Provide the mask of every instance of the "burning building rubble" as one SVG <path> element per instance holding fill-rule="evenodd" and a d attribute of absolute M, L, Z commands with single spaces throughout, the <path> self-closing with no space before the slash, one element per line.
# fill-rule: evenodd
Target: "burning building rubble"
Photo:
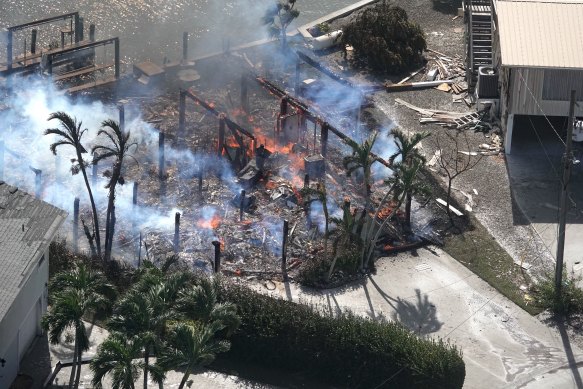
<path fill-rule="evenodd" d="M 116 205 L 118 211 L 114 255 L 135 264 L 144 259 L 162 259 L 176 252 L 185 263 L 212 271 L 218 254 L 222 270 L 235 274 L 280 273 L 283 256 L 289 268 L 322 254 L 325 218 L 322 202 L 304 198 L 301 190 L 325 183 L 327 194 L 327 214 L 342 218 L 342 200 L 349 198 L 353 207 L 348 210 L 356 216 L 364 204 L 361 198 L 362 177 L 347 178 L 342 157 L 352 152 L 345 142 L 356 131 L 366 133 L 366 128 L 360 129 L 360 112 L 366 104 L 361 93 L 355 94 L 353 102 L 335 110 L 328 105 L 334 116 L 326 116 L 316 102 L 324 95 L 329 102 L 335 99 L 324 90 L 300 100 L 263 77 L 249 73 L 235 56 L 210 59 L 197 70 L 201 77 L 193 87 L 186 89 L 171 86 L 166 94 L 140 97 L 126 96 L 114 106 L 98 103 L 75 102 L 65 97 L 54 98 L 50 87 L 9 91 L 9 103 L 0 114 L 10 126 L 4 133 L 4 177 L 26 188 L 34 187 L 32 174 L 19 167 L 26 164 L 35 169 L 43 166 L 42 183 L 36 183 L 40 195 L 66 209 L 70 209 L 81 200 L 80 219 L 89 220 L 87 199 L 78 177 L 69 175 L 66 155 L 51 156 L 48 149 L 52 141 L 42 135 L 49 112 L 64 110 L 78 117 L 91 134 L 87 144 L 94 144 L 94 132 L 105 118 L 118 117 L 138 145 L 134 163 L 125 165 L 125 184 L 117 190 Z M 107 198 L 103 176 L 107 166 L 95 166 L 93 180 L 98 204 L 103 205 Z M 384 159 L 392 152 L 385 134 L 372 158 L 385 168 L 391 165 Z M 399 231 L 387 227 L 382 246 L 402 245 Z M 381 182 L 391 171 L 376 168 L 376 181 Z M 390 205 L 377 216 L 380 222 L 391 213 Z M 219 77 L 211 73 L 222 66 Z"/>

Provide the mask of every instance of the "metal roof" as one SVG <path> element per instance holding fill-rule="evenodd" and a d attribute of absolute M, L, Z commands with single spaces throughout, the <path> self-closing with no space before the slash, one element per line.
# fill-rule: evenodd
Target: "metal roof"
<path fill-rule="evenodd" d="M 48 248 L 57 231 L 67 216 L 66 212 L 12 186 L 0 181 L 0 322 L 2 321 L 34 267 Z"/>
<path fill-rule="evenodd" d="M 498 21 L 498 31 L 500 39 L 501 60 L 503 66 L 518 67 L 567 68 L 583 68 L 583 0 L 499 0 L 494 2 Z"/>

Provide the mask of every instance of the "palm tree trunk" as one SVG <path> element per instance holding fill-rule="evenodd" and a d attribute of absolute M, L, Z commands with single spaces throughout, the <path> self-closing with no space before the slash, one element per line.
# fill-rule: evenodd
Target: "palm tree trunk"
<path fill-rule="evenodd" d="M 81 372 L 82 366 L 82 354 L 83 352 L 79 346 L 77 362 L 77 368 L 75 380 L 74 388 L 77 389 L 79 385 Z"/>
<path fill-rule="evenodd" d="M 74 346 L 74 350 L 71 368 L 71 371 L 69 383 L 69 388 L 72 389 L 74 384 L 75 376 L 77 365 L 77 357 L 78 339 L 76 335 L 75 337 Z"/>
<path fill-rule="evenodd" d="M 80 166 L 81 171 L 84 178 L 85 183 L 89 196 L 92 209 L 95 239 L 96 244 L 97 248 L 98 256 L 101 257 L 101 243 L 99 229 L 99 225 L 98 216 L 94 199 L 92 192 L 90 183 L 89 183 L 85 167 L 82 158 L 81 154 L 79 150 L 77 150 L 77 156 Z"/>
<path fill-rule="evenodd" d="M 405 212 L 405 226 L 407 230 L 407 231 L 411 231 L 411 215 L 412 199 L 412 195 L 410 191 L 406 193 Z"/>
<path fill-rule="evenodd" d="M 114 187 L 113 189 L 114 184 L 110 181 L 110 189 L 108 199 L 106 229 L 105 255 L 105 260 L 108 261 L 111 259 L 112 237 L 112 215 L 114 204 L 115 199 L 114 194 Z"/>
<path fill-rule="evenodd" d="M 178 389 L 183 389 L 187 381 L 190 374 L 190 366 L 188 366 L 185 371 L 184 375 L 182 379 Z"/>
<path fill-rule="evenodd" d="M 149 357 L 149 346 L 146 346 L 144 350 L 144 378 L 143 387 L 144 389 L 148 389 L 148 377 Z"/>

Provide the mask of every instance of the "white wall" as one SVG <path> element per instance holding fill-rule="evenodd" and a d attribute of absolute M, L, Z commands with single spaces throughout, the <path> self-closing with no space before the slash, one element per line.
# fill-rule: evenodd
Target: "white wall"
<path fill-rule="evenodd" d="M 29 278 L 24 284 L 11 307 L 0 324 L 0 358 L 6 359 L 5 368 L 0 367 L 0 388 L 8 388 L 16 376 L 19 369 L 20 360 L 18 356 L 20 348 L 31 343 L 33 339 L 25 339 L 21 334 L 19 339 L 19 333 L 26 325 L 25 319 L 32 309 L 37 309 L 40 300 L 40 312 L 29 316 L 37 319 L 36 325 L 37 329 L 36 333 L 32 336 L 41 334 L 40 325 L 40 317 L 46 312 L 47 306 L 47 296 L 48 270 L 49 256 L 47 251 L 44 256 L 42 263 L 37 262 L 32 269 L 29 269 Z"/>

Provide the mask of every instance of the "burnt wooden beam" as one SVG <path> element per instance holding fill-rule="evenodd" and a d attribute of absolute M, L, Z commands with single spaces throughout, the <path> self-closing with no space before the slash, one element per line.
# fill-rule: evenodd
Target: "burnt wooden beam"
<path fill-rule="evenodd" d="M 287 273 L 287 245 L 289 226 L 288 220 L 284 220 L 283 222 L 283 226 L 282 249 L 282 259 L 281 266 L 283 279 L 285 282 L 288 278 Z"/>
<path fill-rule="evenodd" d="M 175 228 L 173 244 L 174 252 L 175 253 L 177 254 L 180 250 L 180 219 L 181 215 L 178 211 L 175 214 Z"/>
<path fill-rule="evenodd" d="M 220 271 L 220 257 L 221 253 L 220 242 L 215 240 L 212 243 L 214 247 L 214 273 L 219 273 Z"/>
<path fill-rule="evenodd" d="M 165 159 L 164 150 L 165 134 L 162 130 L 159 133 L 159 156 L 158 154 L 159 160 L 159 178 L 160 180 L 164 180 L 165 168 Z"/>
<path fill-rule="evenodd" d="M 349 141 L 355 142 L 351 138 L 336 128 L 326 120 L 320 114 L 316 112 L 299 99 L 289 95 L 271 82 L 262 77 L 250 74 L 249 77 L 255 80 L 260 85 L 274 95 L 281 98 L 286 95 L 288 103 L 303 112 L 306 117 L 312 121 L 319 123 L 322 126 L 326 125 L 329 131 L 346 143 Z M 392 166 L 389 162 L 375 154 L 371 152 L 371 155 L 375 160 L 389 168 Z"/>
<path fill-rule="evenodd" d="M 219 121 L 218 142 L 218 146 L 217 155 L 220 157 L 222 154 L 224 146 L 225 138 L 225 121 L 224 117 L 219 116 Z"/>
<path fill-rule="evenodd" d="M 189 90 L 184 90 L 186 96 L 190 98 L 197 104 L 201 106 L 206 110 L 214 115 L 214 116 L 218 117 L 222 114 L 210 104 L 205 101 L 197 96 Z M 238 131 L 246 136 L 251 139 L 255 139 L 254 135 L 236 123 L 231 120 L 225 115 L 225 122 L 229 128 Z"/>
<path fill-rule="evenodd" d="M 185 132 L 186 110 L 186 95 L 183 90 L 180 90 L 179 99 L 179 119 L 178 132 L 177 136 L 179 140 L 180 141 L 185 138 Z"/>
<path fill-rule="evenodd" d="M 382 90 L 384 89 L 384 87 L 375 85 L 365 86 L 357 84 L 345 78 L 341 75 L 337 73 L 333 70 L 320 63 L 306 54 L 298 50 L 296 54 L 300 60 L 315 68 L 342 85 L 365 92 L 372 92 Z"/>

